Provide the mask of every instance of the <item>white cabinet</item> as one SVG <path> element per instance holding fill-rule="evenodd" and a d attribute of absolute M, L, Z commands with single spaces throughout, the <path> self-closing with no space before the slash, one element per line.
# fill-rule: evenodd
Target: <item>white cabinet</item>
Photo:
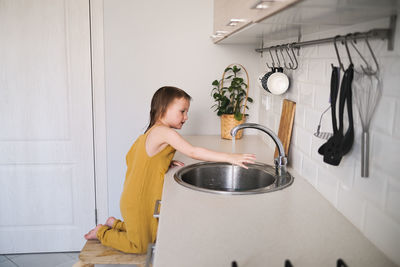
<path fill-rule="evenodd" d="M 246 27 L 262 20 L 282 10 L 295 3 L 301 0 L 273 1 L 239 0 L 232 1 L 230 0 L 214 0 L 214 32 L 212 37 L 215 44 Z"/>
<path fill-rule="evenodd" d="M 261 40 L 267 41 L 282 40 L 293 37 L 294 41 L 298 41 L 298 38 L 306 34 L 324 31 L 340 27 L 347 26 L 392 16 L 398 12 L 397 1 L 389 0 L 384 0 L 380 1 L 370 0 L 359 1 L 353 0 L 344 1 L 340 0 L 316 0 L 286 1 L 266 2 L 272 4 L 269 8 L 256 11 L 250 8 L 258 1 L 252 0 L 229 1 L 227 0 L 214 0 L 214 36 L 217 30 L 226 31 L 220 36 L 213 38 L 214 43 L 229 44 L 252 44 L 259 47 Z M 234 26 L 226 26 L 231 18 L 242 18 L 247 21 Z"/>

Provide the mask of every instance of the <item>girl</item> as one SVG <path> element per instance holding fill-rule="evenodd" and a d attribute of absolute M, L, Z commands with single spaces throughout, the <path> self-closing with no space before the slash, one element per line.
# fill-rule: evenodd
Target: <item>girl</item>
<path fill-rule="evenodd" d="M 181 89 L 169 86 L 160 88 L 154 95 L 151 102 L 150 123 L 144 134 L 138 137 L 126 156 L 127 168 L 126 177 L 120 202 L 121 213 L 124 221 L 117 220 L 113 217 L 108 218 L 104 225 L 100 224 L 85 235 L 85 239 L 98 239 L 104 245 L 129 253 L 146 253 L 148 243 L 155 243 L 158 221 L 153 216 L 153 210 L 156 200 L 161 198 L 164 176 L 170 166 L 184 166 L 182 162 L 172 160 L 176 150 L 194 159 L 205 161 L 228 162 L 246 168 L 245 163 L 255 163 L 255 154 L 241 154 L 223 153 L 193 146 L 184 139 L 173 129 L 181 129 L 188 118 L 187 114 L 189 109 L 191 97 Z"/>

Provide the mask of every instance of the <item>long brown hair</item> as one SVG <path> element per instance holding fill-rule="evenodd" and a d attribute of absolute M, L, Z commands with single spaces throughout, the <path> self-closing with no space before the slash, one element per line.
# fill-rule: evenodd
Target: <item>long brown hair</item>
<path fill-rule="evenodd" d="M 171 86 L 164 86 L 157 90 L 152 97 L 150 115 L 150 121 L 148 126 L 145 132 L 147 132 L 157 121 L 159 119 L 163 117 L 169 105 L 176 99 L 184 98 L 189 101 L 191 100 L 191 96 L 181 89 Z"/>

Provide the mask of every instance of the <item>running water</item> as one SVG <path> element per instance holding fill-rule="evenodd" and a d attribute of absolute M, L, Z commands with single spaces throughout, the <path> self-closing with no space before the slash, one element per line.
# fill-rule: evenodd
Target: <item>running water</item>
<path fill-rule="evenodd" d="M 234 182 L 234 172 L 235 168 L 234 164 L 232 164 L 231 179 L 231 190 L 234 191 L 235 191 Z M 232 153 L 235 153 L 235 136 L 233 136 L 232 139 Z"/>

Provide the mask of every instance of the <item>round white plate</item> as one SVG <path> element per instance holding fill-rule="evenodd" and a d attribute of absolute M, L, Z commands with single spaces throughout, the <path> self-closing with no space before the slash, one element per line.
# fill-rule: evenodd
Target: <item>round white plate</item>
<path fill-rule="evenodd" d="M 287 90 L 289 87 L 289 80 L 286 74 L 285 74 L 281 72 L 277 72 L 275 73 L 274 73 L 268 78 L 267 83 L 268 88 L 271 93 L 276 95 L 280 95 L 287 91 Z"/>

